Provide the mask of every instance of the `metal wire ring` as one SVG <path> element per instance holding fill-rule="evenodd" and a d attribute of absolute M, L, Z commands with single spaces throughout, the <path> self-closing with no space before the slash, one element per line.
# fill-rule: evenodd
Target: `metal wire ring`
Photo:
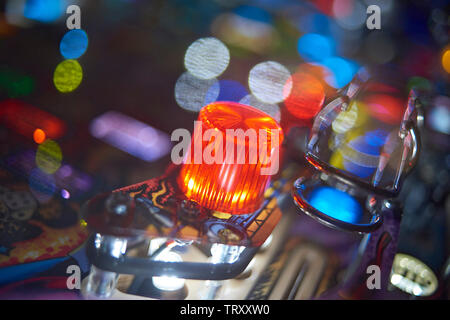
<path fill-rule="evenodd" d="M 296 180 L 293 186 L 292 191 L 292 195 L 295 203 L 301 210 L 303 212 L 312 218 L 325 225 L 332 228 L 343 231 L 363 233 L 370 233 L 378 229 L 383 223 L 383 219 L 381 214 L 376 209 L 372 214 L 372 218 L 370 223 L 366 224 L 357 224 L 346 222 L 342 220 L 336 219 L 324 213 L 310 205 L 308 201 L 303 197 L 303 192 L 305 183 L 307 179 L 303 177 Z"/>

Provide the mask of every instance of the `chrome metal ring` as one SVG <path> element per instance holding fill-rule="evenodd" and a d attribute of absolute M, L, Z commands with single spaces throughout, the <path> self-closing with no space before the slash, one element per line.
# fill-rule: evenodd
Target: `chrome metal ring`
<path fill-rule="evenodd" d="M 371 222 L 367 224 L 357 224 L 348 222 L 334 218 L 318 210 L 311 205 L 309 203 L 303 196 L 303 191 L 308 178 L 303 177 L 296 180 L 292 189 L 292 195 L 295 203 L 300 209 L 304 213 L 322 224 L 335 229 L 348 232 L 369 233 L 373 232 L 379 228 L 383 223 L 383 218 L 381 214 L 377 209 L 372 214 Z"/>

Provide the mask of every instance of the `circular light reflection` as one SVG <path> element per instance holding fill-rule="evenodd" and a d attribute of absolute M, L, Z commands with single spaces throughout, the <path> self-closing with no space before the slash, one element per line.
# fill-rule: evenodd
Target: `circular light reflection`
<path fill-rule="evenodd" d="M 52 174 L 58 170 L 61 165 L 62 157 L 62 153 L 60 148 L 57 142 L 52 140 L 48 139 L 39 145 L 36 154 L 36 166 L 44 172 L 48 174 Z"/>
<path fill-rule="evenodd" d="M 332 87 L 338 89 L 343 87 L 349 83 L 352 80 L 358 69 L 356 64 L 348 60 L 338 57 L 332 57 L 324 60 L 321 64 L 326 68 L 327 68 L 330 73 L 325 77 L 325 81 Z"/>
<path fill-rule="evenodd" d="M 26 1 L 23 13 L 24 17 L 41 22 L 48 23 L 53 22 L 59 19 L 63 14 L 65 10 L 66 1 L 60 0 L 29 0 Z"/>
<path fill-rule="evenodd" d="M 267 61 L 256 65 L 250 70 L 249 77 L 249 86 L 252 93 L 259 100 L 266 103 L 278 103 L 283 101 L 289 94 L 292 88 L 284 87 L 291 75 L 289 71 L 282 64 L 272 61 Z"/>
<path fill-rule="evenodd" d="M 63 57 L 67 59 L 76 59 L 80 57 L 84 54 L 87 49 L 88 45 L 88 39 L 87 35 L 85 31 L 80 29 L 74 29 L 67 32 L 63 37 L 60 43 L 60 51 Z"/>
<path fill-rule="evenodd" d="M 55 70 L 53 78 L 54 84 L 57 90 L 63 93 L 73 92 L 80 84 L 83 77 L 83 73 L 82 68 L 76 60 L 69 59 L 65 60 L 58 64 Z"/>
<path fill-rule="evenodd" d="M 185 110 L 197 112 L 204 106 L 212 102 L 216 101 L 219 96 L 220 90 L 220 85 L 216 78 L 207 80 L 197 78 L 188 72 L 184 72 L 178 79 L 175 85 L 175 99 L 179 106 Z"/>
<path fill-rule="evenodd" d="M 33 136 L 33 138 L 36 143 L 39 144 L 43 143 L 44 142 L 46 138 L 46 134 L 45 133 L 42 129 L 38 128 L 34 131 Z"/>
<path fill-rule="evenodd" d="M 356 30 L 362 28 L 365 24 L 367 16 L 366 11 L 366 7 L 358 1 L 354 1 L 351 8 L 349 7 L 345 9 L 345 13 L 336 16 L 336 23 L 344 29 L 349 30 Z M 342 0 L 338 2 L 347 2 Z"/>
<path fill-rule="evenodd" d="M 330 57 L 334 54 L 334 45 L 331 39 L 322 35 L 318 34 L 310 33 L 311 34 L 306 34 L 299 38 L 297 46 L 297 49 L 300 55 L 304 60 L 309 61 L 318 62 Z"/>
<path fill-rule="evenodd" d="M 242 98 L 248 94 L 248 92 L 244 86 L 240 83 L 236 81 L 232 80 L 220 80 L 219 83 L 220 93 L 215 101 L 226 101 L 239 102 Z M 215 96 L 216 90 L 215 84 L 209 89 L 214 91 L 210 93 L 208 89 L 207 100 L 211 97 Z M 213 102 L 208 100 L 206 104 Z"/>
<path fill-rule="evenodd" d="M 450 73 L 450 49 L 449 49 L 445 51 L 442 57 L 442 65 L 444 69 L 447 73 Z"/>
<path fill-rule="evenodd" d="M 223 73 L 228 66 L 230 58 L 230 54 L 228 48 L 219 40 L 212 37 L 202 38 L 197 40 L 190 45 L 187 50 L 184 59 L 184 63 L 187 70 L 193 75 L 201 79 L 211 79 L 216 77 Z"/>

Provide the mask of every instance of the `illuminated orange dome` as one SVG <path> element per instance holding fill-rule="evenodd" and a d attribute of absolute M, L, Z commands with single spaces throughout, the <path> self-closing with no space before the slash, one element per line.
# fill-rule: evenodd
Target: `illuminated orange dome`
<path fill-rule="evenodd" d="M 283 137 L 282 129 L 273 118 L 259 110 L 246 105 L 230 102 L 216 102 L 201 109 L 193 136 L 191 146 L 178 178 L 178 183 L 181 189 L 188 198 L 209 209 L 232 214 L 247 214 L 255 211 L 262 205 L 264 193 L 271 179 L 272 175 L 277 173 L 280 147 Z"/>

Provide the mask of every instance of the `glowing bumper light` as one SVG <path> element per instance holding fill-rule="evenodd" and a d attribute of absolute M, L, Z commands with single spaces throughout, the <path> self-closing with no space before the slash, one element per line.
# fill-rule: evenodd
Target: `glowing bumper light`
<path fill-rule="evenodd" d="M 209 209 L 234 214 L 246 214 L 256 211 L 262 204 L 264 191 L 270 182 L 275 163 L 278 164 L 279 147 L 283 139 L 283 135 L 281 129 L 275 120 L 266 114 L 252 107 L 233 102 L 219 102 L 208 105 L 200 111 L 198 119 L 202 124 L 195 128 L 191 146 L 178 177 L 178 184 L 186 196 L 192 200 Z M 208 150 L 212 159 L 207 159 Z"/>

